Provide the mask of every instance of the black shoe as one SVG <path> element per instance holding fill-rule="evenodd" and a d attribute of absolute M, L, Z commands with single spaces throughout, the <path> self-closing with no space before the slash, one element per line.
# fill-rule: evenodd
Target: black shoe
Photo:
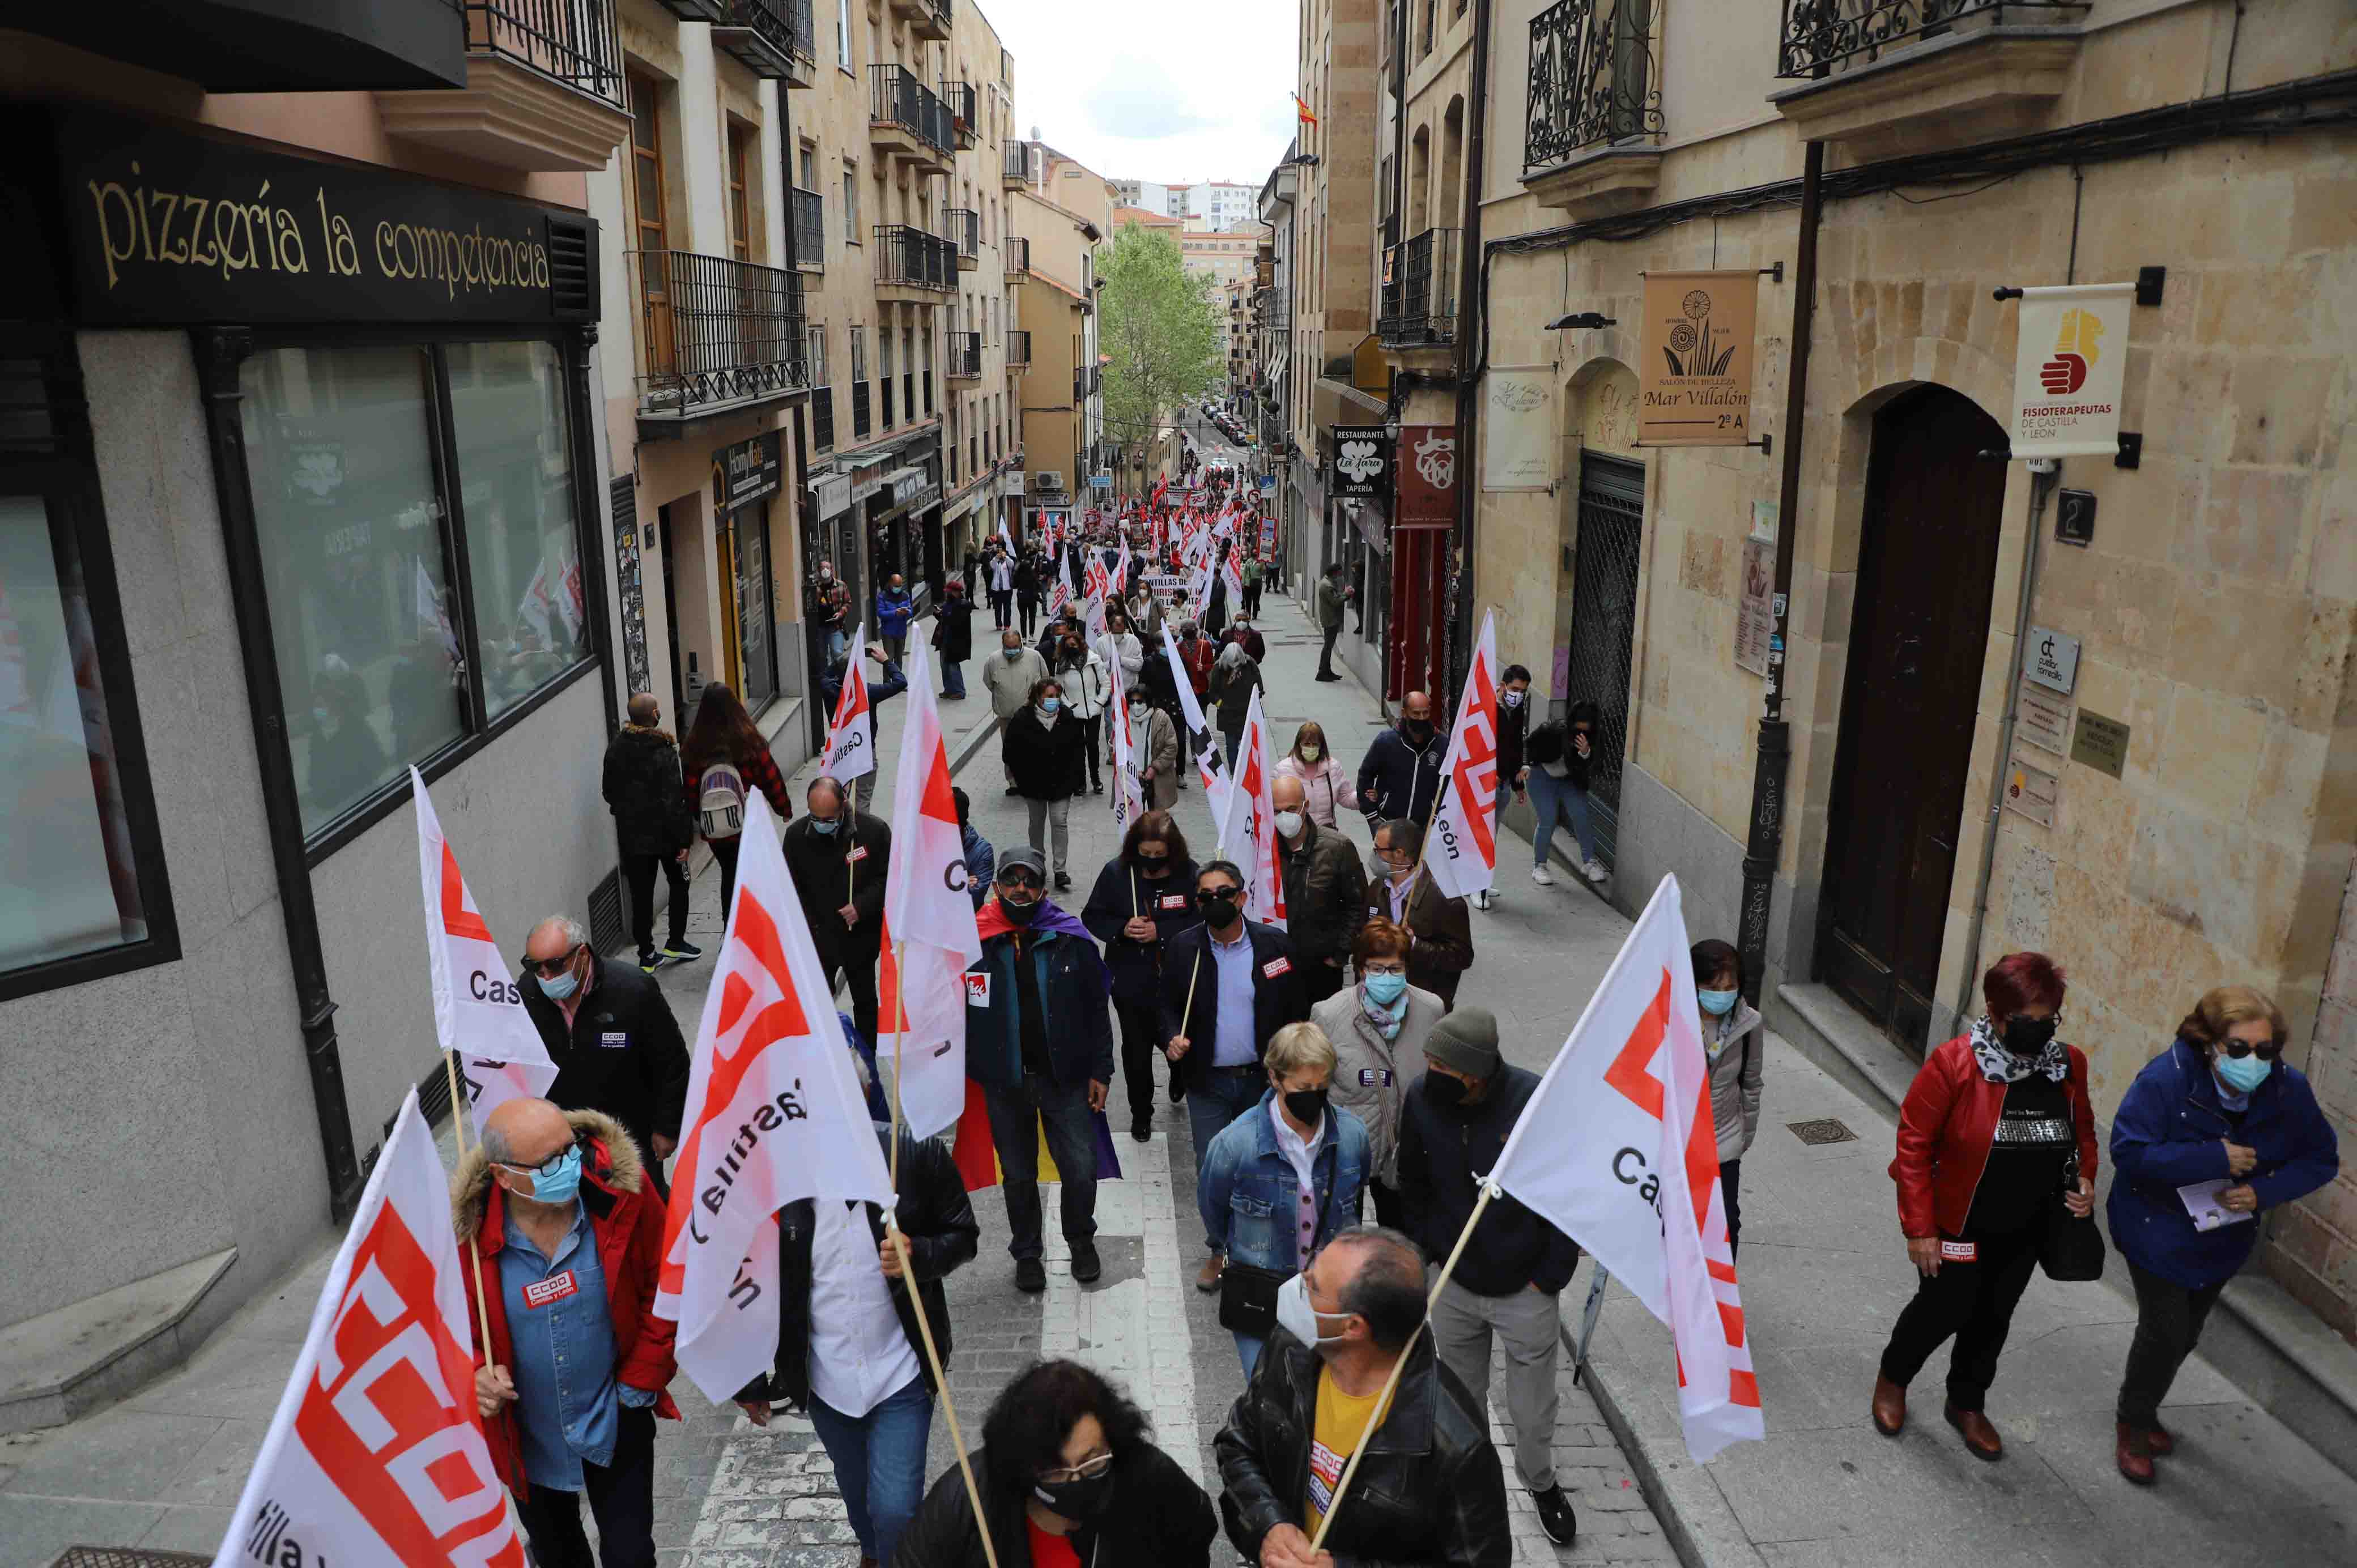
<path fill-rule="evenodd" d="M 1009 784 L 1005 790 L 1005 794 L 1009 797 L 1018 796 L 1021 792 L 1019 786 Z"/>
<path fill-rule="evenodd" d="M 659 951 L 662 958 L 681 961 L 692 961 L 704 956 L 703 950 L 698 946 L 683 939 L 666 941 Z"/>
<path fill-rule="evenodd" d="M 1552 1541 L 1560 1546 L 1571 1546 L 1577 1539 L 1577 1519 L 1573 1506 L 1561 1487 L 1557 1485 L 1532 1495 L 1543 1528 Z"/>
<path fill-rule="evenodd" d="M 1152 1134 L 1152 1114 L 1148 1112 L 1144 1114 L 1134 1116 L 1132 1124 L 1131 1134 L 1135 1142 L 1143 1143 L 1150 1141 Z"/>
<path fill-rule="evenodd" d="M 1053 886 L 1056 890 L 1062 891 L 1071 890 L 1073 885 L 1072 880 L 1068 874 L 1060 870 L 1053 876 Z"/>
<path fill-rule="evenodd" d="M 1092 782 L 1092 792 L 1102 796 L 1104 792 L 1104 786 L 1101 780 L 1096 780 Z"/>
<path fill-rule="evenodd" d="M 1318 674 L 1314 679 L 1318 682 L 1340 682 L 1342 678 L 1338 674 Z"/>
<path fill-rule="evenodd" d="M 651 976 L 656 972 L 662 961 L 657 953 L 651 951 L 640 953 L 638 960 L 639 966 L 643 972 Z"/>
<path fill-rule="evenodd" d="M 1168 1088 L 1168 1096 L 1171 1102 L 1176 1105 L 1184 1100 L 1185 1087 L 1182 1080 L 1174 1070 Z"/>
<path fill-rule="evenodd" d="M 1082 1283 L 1093 1283 L 1103 1274 L 1102 1262 L 1092 1240 L 1081 1240 L 1071 1243 L 1071 1269 L 1074 1281 Z"/>
<path fill-rule="evenodd" d="M 1033 1294 L 1043 1292 L 1046 1287 L 1046 1274 L 1043 1262 L 1037 1258 L 1017 1260 L 1015 1279 L 1017 1291 Z"/>

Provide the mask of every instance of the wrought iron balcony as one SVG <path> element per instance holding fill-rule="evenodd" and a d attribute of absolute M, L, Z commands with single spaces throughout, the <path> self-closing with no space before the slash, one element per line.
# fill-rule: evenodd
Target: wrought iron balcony
<path fill-rule="evenodd" d="M 1009 237 L 1002 242 L 1006 282 L 1021 283 L 1028 279 L 1030 262 L 1030 242 L 1028 238 Z"/>
<path fill-rule="evenodd" d="M 951 0 L 889 0 L 892 13 L 907 21 L 917 37 L 944 42 L 952 37 L 953 21 Z"/>
<path fill-rule="evenodd" d="M 943 78 L 940 85 L 940 96 L 949 108 L 958 150 L 970 150 L 978 145 L 980 136 L 978 119 L 978 94 L 973 83 Z"/>
<path fill-rule="evenodd" d="M 1379 337 L 1386 347 L 1407 348 L 1454 343 L 1459 230 L 1433 228 L 1385 251 Z"/>
<path fill-rule="evenodd" d="M 835 424 L 832 387 L 818 387 L 812 390 L 809 404 L 812 415 L 812 435 L 813 449 L 820 452 L 830 451 L 835 446 Z"/>
<path fill-rule="evenodd" d="M 712 39 L 715 47 L 737 59 L 759 76 L 808 87 L 815 62 L 815 38 L 812 0 L 711 0 L 708 8 L 714 12 Z"/>
<path fill-rule="evenodd" d="M 806 272 L 823 271 L 825 252 L 824 204 L 822 194 L 796 188 L 791 193 L 791 212 L 793 228 L 797 268 Z"/>
<path fill-rule="evenodd" d="M 1815 79 L 1873 61 L 1884 51 L 1928 38 L 2004 23 L 2009 11 L 2018 22 L 2053 22 L 2065 19 L 2055 13 L 2084 13 L 2087 0 L 1784 0 L 1777 75 L 1784 79 Z"/>
<path fill-rule="evenodd" d="M 870 131 L 888 133 L 875 139 L 887 141 L 904 156 L 945 168 L 955 145 L 947 107 L 914 73 L 897 64 L 870 66 Z"/>
<path fill-rule="evenodd" d="M 467 0 L 465 6 L 468 53 L 512 59 L 612 107 L 626 108 L 622 59 L 616 26 L 614 0 Z"/>
<path fill-rule="evenodd" d="M 958 266 L 963 270 L 974 270 L 979 266 L 979 213 L 974 209 L 950 209 L 944 212 L 946 234 L 955 251 Z"/>
<path fill-rule="evenodd" d="M 640 307 L 640 418 L 654 420 L 690 420 L 807 389 L 807 347 L 802 279 L 795 273 L 717 256 L 674 251 L 641 251 L 629 253 L 633 291 Z"/>
<path fill-rule="evenodd" d="M 974 380 L 980 378 L 983 372 L 982 338 L 980 332 L 952 332 L 946 335 L 945 376 L 950 381 Z"/>
<path fill-rule="evenodd" d="M 1526 108 L 1524 167 L 1529 170 L 1561 163 L 1583 149 L 1617 143 L 1662 131 L 1661 92 L 1652 26 L 1659 7 L 1651 0 L 1559 0 L 1531 20 Z"/>
<path fill-rule="evenodd" d="M 1006 335 L 1006 363 L 1010 370 L 1028 367 L 1031 361 L 1031 332 L 1028 329 L 1009 331 Z"/>
<path fill-rule="evenodd" d="M 1004 184 L 1012 188 L 1029 184 L 1033 154 L 1033 143 L 1009 138 L 1002 143 L 1002 172 Z"/>
<path fill-rule="evenodd" d="M 877 258 L 876 282 L 879 287 L 910 288 L 947 294 L 955 290 L 958 272 L 954 249 L 949 241 L 910 225 L 877 225 L 873 231 Z"/>

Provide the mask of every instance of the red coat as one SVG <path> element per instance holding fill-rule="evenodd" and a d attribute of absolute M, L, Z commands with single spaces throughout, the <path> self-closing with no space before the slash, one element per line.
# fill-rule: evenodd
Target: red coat
<path fill-rule="evenodd" d="M 1958 1036 L 1933 1049 L 1917 1074 L 1900 1108 L 1896 1155 L 1888 1170 L 1897 1185 L 1899 1215 L 1903 1234 L 1910 1240 L 1958 1235 L 1964 1227 L 2003 1107 L 2007 1085 L 1990 1082 L 1980 1069 L 1968 1036 Z M 2097 1155 L 2084 1055 L 2076 1047 L 2066 1047 L 2069 1063 L 2065 1085 L 2078 1145 L 2080 1176 L 2092 1184 L 2097 1174 Z"/>
<path fill-rule="evenodd" d="M 674 1324 L 653 1314 L 665 1222 L 665 1208 L 652 1190 L 645 1190 L 644 1167 L 636 1146 L 618 1122 L 596 1111 L 566 1112 L 576 1132 L 589 1134 L 583 1156 L 582 1196 L 587 1207 L 612 1317 L 618 1383 L 657 1393 L 656 1412 L 678 1420 L 681 1412 L 665 1390 L 675 1372 Z M 499 1254 L 504 1243 L 504 1193 L 490 1178 L 488 1164 L 479 1146 L 471 1151 L 454 1178 L 453 1214 L 461 1248 L 473 1245 L 479 1258 L 489 1332 L 478 1314 L 472 1279 L 468 1282 L 468 1306 L 478 1346 L 488 1346 L 490 1365 L 512 1365 L 513 1348 L 499 1273 Z M 484 1429 L 500 1477 L 521 1500 L 527 1492 L 515 1405 L 510 1403 Z"/>

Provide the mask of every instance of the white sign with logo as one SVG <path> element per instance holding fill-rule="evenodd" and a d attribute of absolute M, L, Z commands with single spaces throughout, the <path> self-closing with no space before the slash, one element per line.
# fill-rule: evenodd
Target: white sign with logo
<path fill-rule="evenodd" d="M 2029 630 L 2028 661 L 2024 671 L 2029 679 L 2066 696 L 2073 692 L 2082 640 L 2076 637 L 2033 626 Z"/>
<path fill-rule="evenodd" d="M 1481 423 L 1483 442 L 1482 489 L 1489 491 L 1543 491 L 1551 488 L 1554 447 L 1549 383 L 1553 372 L 1548 368 L 1493 369 L 1488 377 L 1486 403 Z"/>
<path fill-rule="evenodd" d="M 2134 283 L 2026 288 L 2020 302 L 2010 453 L 2016 458 L 2117 455 L 2120 409 L 2135 286 Z"/>

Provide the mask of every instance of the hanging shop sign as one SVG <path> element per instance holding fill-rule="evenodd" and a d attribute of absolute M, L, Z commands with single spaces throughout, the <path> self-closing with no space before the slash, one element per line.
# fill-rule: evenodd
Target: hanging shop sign
<path fill-rule="evenodd" d="M 1332 426 L 1335 453 L 1332 465 L 1336 478 L 1333 493 L 1337 499 L 1374 499 L 1390 493 L 1394 446 L 1387 428 L 1378 425 Z"/>
<path fill-rule="evenodd" d="M 1544 491 L 1552 488 L 1554 462 L 1549 385 L 1555 372 L 1547 367 L 1493 369 L 1488 376 L 1481 429 L 1483 436 L 1482 489 L 1487 491 Z"/>
<path fill-rule="evenodd" d="M 56 114 L 54 126 L 78 319 L 88 323 L 526 322 L 593 319 L 598 294 L 597 224 L 586 215 L 378 169 L 288 156 L 223 136 L 188 134 L 119 115 L 71 109 Z"/>
<path fill-rule="evenodd" d="M 815 515 L 821 519 L 832 518 L 847 509 L 852 501 L 852 479 L 850 476 L 837 474 L 820 479 L 813 486 Z"/>
<path fill-rule="evenodd" d="M 2010 453 L 2016 458 L 2117 455 L 2122 392 L 2136 284 L 2118 284 L 2024 288 L 2020 293 Z"/>
<path fill-rule="evenodd" d="M 777 492 L 780 489 L 782 473 L 780 435 L 775 431 L 715 451 L 713 461 L 713 489 L 716 510 L 726 513 Z"/>
<path fill-rule="evenodd" d="M 1744 446 L 1756 440 L 1750 418 L 1758 272 L 1749 269 L 1647 274 L 1644 278 L 1639 375 L 1638 445 L 1655 446 Z"/>
<path fill-rule="evenodd" d="M 1458 452 L 1455 427 L 1447 425 L 1405 426 L 1399 439 L 1395 523 L 1399 527 L 1453 525 L 1457 515 Z"/>

